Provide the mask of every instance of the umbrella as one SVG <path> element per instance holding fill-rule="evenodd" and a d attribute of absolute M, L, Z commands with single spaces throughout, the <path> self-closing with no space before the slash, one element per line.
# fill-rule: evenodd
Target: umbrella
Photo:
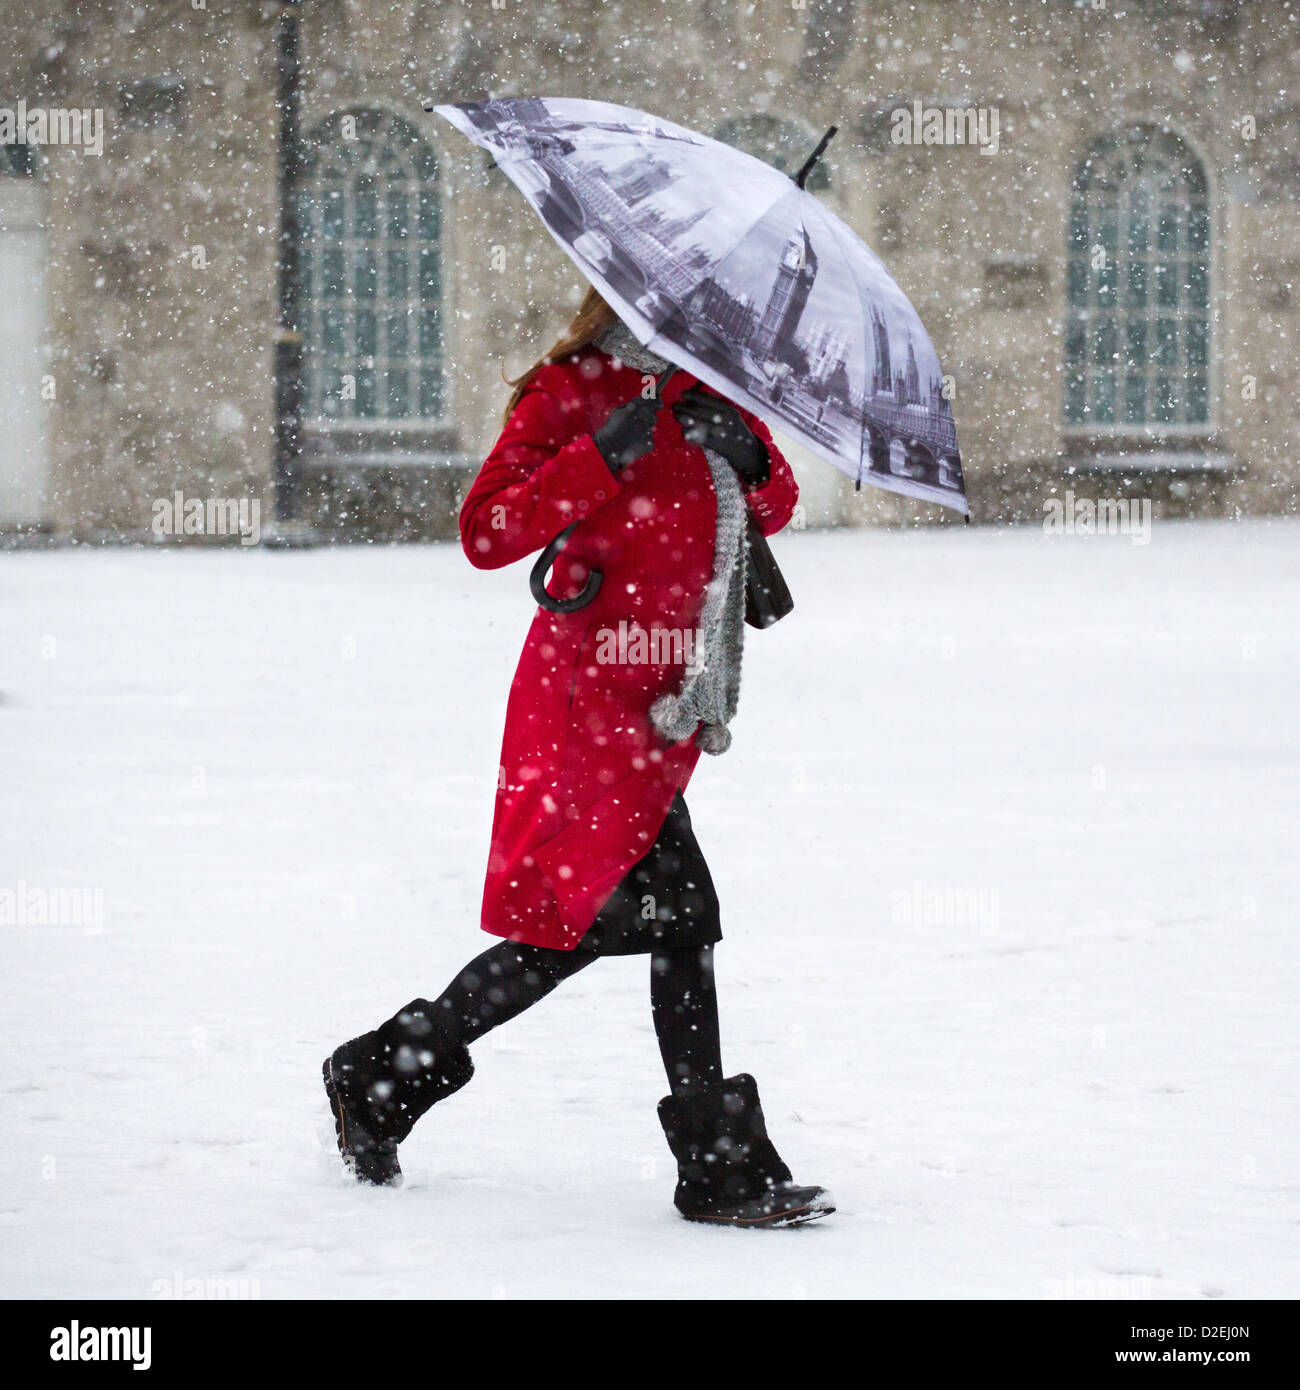
<path fill-rule="evenodd" d="M 547 98 L 510 98 L 430 107 L 491 153 L 565 251 L 646 347 L 793 436 L 856 480 L 968 513 L 954 422 L 940 364 L 918 314 L 877 257 L 841 220 L 801 187 L 833 129 L 795 179 L 721 142 L 643 112 L 597 101 Z"/>

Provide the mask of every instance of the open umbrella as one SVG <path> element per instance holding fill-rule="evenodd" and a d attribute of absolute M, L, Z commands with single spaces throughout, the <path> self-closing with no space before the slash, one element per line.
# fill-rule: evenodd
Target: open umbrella
<path fill-rule="evenodd" d="M 431 107 L 492 154 L 564 250 L 647 347 L 792 435 L 856 480 L 968 513 L 955 427 L 939 361 L 917 313 L 878 258 L 843 222 L 787 175 L 739 150 L 646 113 L 602 102 L 574 99 L 512 98 Z"/>

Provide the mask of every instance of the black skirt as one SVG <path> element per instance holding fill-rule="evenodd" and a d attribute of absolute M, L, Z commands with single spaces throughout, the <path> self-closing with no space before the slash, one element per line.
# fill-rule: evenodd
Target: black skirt
<path fill-rule="evenodd" d="M 602 955 L 628 955 L 686 946 L 712 944 L 721 939 L 719 904 L 709 870 L 693 832 L 687 805 L 679 790 L 652 848 L 631 868 L 606 902 L 576 949 Z"/>

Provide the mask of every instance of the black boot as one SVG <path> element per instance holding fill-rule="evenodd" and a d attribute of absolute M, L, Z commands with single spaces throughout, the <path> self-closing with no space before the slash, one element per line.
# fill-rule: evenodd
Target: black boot
<path fill-rule="evenodd" d="M 375 1030 L 340 1046 L 323 1064 L 324 1082 L 335 1123 L 337 1143 L 346 1168 L 362 1183 L 397 1186 L 402 1180 L 396 1145 L 409 1134 L 416 1120 L 436 1103 L 463 1087 L 474 1073 L 468 1049 L 441 1038 L 421 1004 L 412 1004 Z"/>
<path fill-rule="evenodd" d="M 801 1224 L 831 1214 L 835 1209 L 830 1195 L 820 1187 L 798 1187 L 768 1136 L 754 1078 L 745 1073 L 685 1094 L 663 1098 L 657 1110 L 680 1173 L 674 1203 L 686 1219 L 744 1226 L 780 1226 Z"/>

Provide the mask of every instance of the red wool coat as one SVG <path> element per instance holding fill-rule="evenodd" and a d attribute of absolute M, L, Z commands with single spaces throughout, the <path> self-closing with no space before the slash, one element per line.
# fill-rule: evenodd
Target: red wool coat
<path fill-rule="evenodd" d="M 574 520 L 580 521 L 553 569 L 549 592 L 562 599 L 580 592 L 592 565 L 604 573 L 595 601 L 574 614 L 536 613 L 510 690 L 482 912 L 483 930 L 536 946 L 572 949 L 624 875 L 655 841 L 677 789 L 686 787 L 699 756 L 694 736 L 673 744 L 653 730 L 648 711 L 657 697 L 679 688 L 713 566 L 717 503 L 704 451 L 686 442 L 669 406 L 697 380 L 681 370 L 667 383 L 651 452 L 613 477 L 590 437 L 614 408 L 642 390 L 643 374 L 591 347 L 573 358 L 544 367 L 528 385 L 463 504 L 459 522 L 467 558 L 478 568 L 498 568 L 535 553 Z M 792 473 L 761 421 L 741 411 L 770 454 L 769 481 L 747 492 L 750 507 L 766 535 L 788 523 L 798 496 Z M 635 650 L 638 625 L 649 635 L 656 662 L 610 660 L 622 622 Z"/>

